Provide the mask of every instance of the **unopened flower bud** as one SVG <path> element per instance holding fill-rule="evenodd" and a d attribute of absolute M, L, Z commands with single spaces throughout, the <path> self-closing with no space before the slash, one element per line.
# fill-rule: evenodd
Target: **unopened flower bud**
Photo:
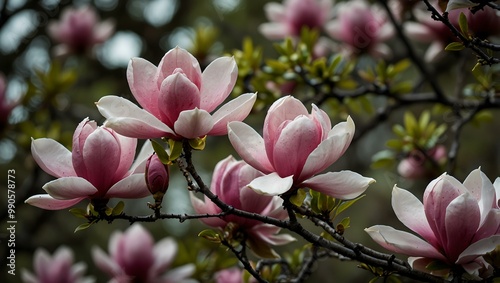
<path fill-rule="evenodd" d="M 168 188 L 169 182 L 169 166 L 162 163 L 156 154 L 152 154 L 146 163 L 145 177 L 148 189 L 151 193 L 155 199 L 156 203 L 160 204 L 164 194 Z"/>

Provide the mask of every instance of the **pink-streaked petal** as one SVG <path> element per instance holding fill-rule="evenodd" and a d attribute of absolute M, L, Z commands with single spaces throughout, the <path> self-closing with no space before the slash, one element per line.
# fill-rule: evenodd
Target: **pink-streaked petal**
<path fill-rule="evenodd" d="M 311 116 L 320 124 L 323 131 L 323 136 L 322 134 L 321 140 L 325 140 L 328 136 L 329 132 L 332 128 L 331 122 L 329 117 L 327 113 L 324 111 L 318 108 L 316 105 L 312 104 Z"/>
<path fill-rule="evenodd" d="M 187 78 L 185 74 L 176 71 L 175 73 L 167 77 L 161 84 L 160 95 L 157 101 L 161 119 L 168 125 L 172 127 L 182 111 L 199 108 L 200 104 L 200 92 L 197 86 Z"/>
<path fill-rule="evenodd" d="M 51 139 L 43 138 L 39 138 L 41 139 L 32 140 L 31 147 L 32 156 L 36 162 L 41 168 L 43 170 L 49 174 L 55 177 L 65 177 L 76 176 L 72 163 L 72 155 L 70 151 L 63 146 L 57 142 Z"/>
<path fill-rule="evenodd" d="M 498 209 L 493 209 L 489 211 L 489 212 L 485 217 L 479 229 L 475 233 L 473 241 L 476 241 L 480 239 L 488 237 L 495 234 L 499 234 L 500 236 L 500 210 Z"/>
<path fill-rule="evenodd" d="M 99 111 L 107 120 L 104 125 L 114 130 L 118 133 L 125 136 L 144 139 L 153 138 L 157 138 L 174 135 L 173 131 L 161 121 L 150 113 L 140 108 L 131 102 L 123 98 L 115 96 L 105 96 L 96 103 Z"/>
<path fill-rule="evenodd" d="M 128 64 L 127 73 L 127 78 L 130 89 L 136 100 L 143 108 L 157 117 L 159 117 L 158 103 L 159 89 L 156 83 L 156 77 L 157 67 L 145 59 L 139 58 L 132 58 Z"/>
<path fill-rule="evenodd" d="M 50 272 L 51 265 L 52 259 L 51 257 L 45 249 L 38 249 L 35 251 L 34 258 L 34 270 L 38 277 L 44 279 L 48 279 Z"/>
<path fill-rule="evenodd" d="M 491 182 L 485 174 L 479 168 L 472 171 L 467 177 L 463 183 L 464 185 L 470 192 L 475 198 L 478 202 L 481 215 L 481 223 L 489 212 L 496 204 L 495 188 Z"/>
<path fill-rule="evenodd" d="M 201 214 L 216 214 L 220 212 L 220 210 L 217 210 L 216 205 L 208 199 L 206 197 L 205 202 L 201 200 L 192 194 L 190 194 L 190 197 L 192 205 L 196 213 Z M 227 223 L 221 219 L 219 218 L 214 217 L 211 217 L 207 218 L 201 218 L 200 221 L 209 226 L 214 227 L 224 227 Z"/>
<path fill-rule="evenodd" d="M 381 225 L 377 225 L 364 229 L 374 241 L 386 249 L 396 253 L 412 256 L 432 258 L 441 260 L 445 260 L 444 256 L 430 244 L 412 234 L 402 231 L 397 230 L 389 226 Z"/>
<path fill-rule="evenodd" d="M 279 22 L 284 21 L 286 16 L 285 13 L 285 9 L 283 5 L 279 3 L 273 2 L 269 2 L 264 5 L 264 11 L 268 19 L 273 22 Z"/>
<path fill-rule="evenodd" d="M 83 149 L 85 142 L 89 135 L 93 133 L 98 127 L 96 121 L 90 121 L 86 118 L 81 122 L 80 122 L 75 130 L 73 135 L 72 148 L 72 159 L 73 167 L 78 176 L 82 177 L 86 177 L 88 175 L 84 160 Z"/>
<path fill-rule="evenodd" d="M 321 141 L 321 131 L 313 120 L 306 116 L 299 116 L 284 127 L 278 137 L 273 147 L 272 162 L 277 173 L 282 176 L 296 175 L 295 181 L 299 180 L 304 165 L 309 156 Z"/>
<path fill-rule="evenodd" d="M 176 241 L 172 238 L 168 237 L 170 238 L 165 238 L 154 245 L 153 254 L 155 261 L 151 269 L 153 274 L 161 274 L 170 267 L 174 259 L 178 249 Z"/>
<path fill-rule="evenodd" d="M 42 188 L 50 195 L 54 198 L 60 200 L 69 200 L 77 198 L 86 198 L 92 196 L 99 191 L 88 181 L 82 178 L 78 177 L 64 177 L 49 182 L 45 184 Z"/>
<path fill-rule="evenodd" d="M 312 177 L 301 184 L 302 185 L 311 189 L 325 194 L 335 198 L 344 200 L 353 199 L 359 196 L 367 189 L 369 185 L 375 182 L 374 179 L 365 177 L 355 172 L 345 170 L 347 171 L 334 172 L 330 172 Z"/>
<path fill-rule="evenodd" d="M 141 148 L 141 149 L 134 162 L 129 170 L 130 174 L 140 173 L 144 173 L 145 172 L 146 162 L 149 157 L 153 154 L 154 150 L 153 148 L 150 140 L 146 140 Z"/>
<path fill-rule="evenodd" d="M 261 24 L 258 28 L 259 32 L 267 38 L 271 40 L 278 40 L 283 39 L 290 34 L 288 27 L 283 23 L 276 23 L 272 22 L 274 23 L 265 23 Z"/>
<path fill-rule="evenodd" d="M 255 191 L 260 194 L 271 196 L 276 196 L 284 193 L 291 189 L 293 182 L 293 176 L 289 176 L 284 178 L 280 177 L 277 173 L 273 172 L 273 173 L 254 179 L 248 186 Z"/>
<path fill-rule="evenodd" d="M 240 196 L 241 209 L 246 211 L 253 212 L 260 214 L 264 214 L 265 209 L 270 205 L 271 199 L 273 197 L 259 194 L 250 188 L 246 186 L 241 188 L 239 198 Z M 252 168 L 252 170 L 257 171 L 250 166 L 246 165 L 248 168 Z M 260 176 L 257 174 L 252 180 Z"/>
<path fill-rule="evenodd" d="M 476 257 L 481 256 L 485 254 L 494 250 L 500 243 L 500 235 L 495 235 L 488 238 L 483 239 L 472 244 L 465 249 L 460 255 L 456 263 L 459 264 L 464 264 L 468 262 L 473 261 Z"/>
<path fill-rule="evenodd" d="M 120 163 L 121 149 L 118 141 L 110 130 L 105 128 L 98 128 L 89 136 L 85 142 L 82 153 L 85 165 L 87 169 L 87 176 L 83 176 L 98 189 L 100 193 L 104 194 L 112 185 L 117 180 L 115 175 Z M 104 155 L 106 157 L 105 162 L 103 159 Z"/>
<path fill-rule="evenodd" d="M 229 95 L 233 89 L 237 79 L 238 73 L 238 69 L 234 57 L 220 57 L 209 64 L 203 72 L 202 77 L 202 83 L 200 92 L 201 94 L 200 108 L 205 110 L 210 113 L 222 103 Z"/>
<path fill-rule="evenodd" d="M 236 121 L 228 123 L 228 137 L 233 147 L 243 160 L 256 169 L 265 173 L 269 173 L 274 171 L 273 167 L 267 157 L 263 139 L 253 128 L 242 122 Z"/>
<path fill-rule="evenodd" d="M 62 200 L 56 199 L 51 196 L 47 194 L 39 194 L 30 197 L 24 202 L 36 207 L 48 210 L 58 210 L 65 209 L 69 207 L 73 206 L 81 201 L 87 197 L 76 198 L 67 200 Z"/>
<path fill-rule="evenodd" d="M 144 173 L 139 174 L 133 174 L 121 180 L 112 186 L 108 191 L 105 196 L 107 198 L 122 198 L 131 199 L 142 198 L 151 194 L 147 188 L 145 180 Z"/>
<path fill-rule="evenodd" d="M 437 244 L 437 240 L 427 221 L 422 202 L 412 194 L 406 190 L 399 188 L 395 185 L 392 192 L 392 198 L 391 203 L 394 211 L 398 219 L 407 227 L 421 236 L 430 243 L 436 246 Z"/>
<path fill-rule="evenodd" d="M 113 33 L 115 28 L 115 24 L 114 21 L 110 20 L 106 20 L 97 25 L 94 30 L 94 34 L 93 39 L 95 43 L 101 43 L 108 39 Z"/>
<path fill-rule="evenodd" d="M 206 135 L 213 127 L 213 118 L 207 111 L 196 108 L 194 109 L 181 112 L 177 120 L 174 125 L 175 133 L 187 139 L 192 139 L 202 137 Z"/>
<path fill-rule="evenodd" d="M 288 234 L 276 234 L 278 233 L 280 229 L 275 226 L 271 225 L 263 224 L 264 225 L 259 225 L 254 227 L 251 232 L 257 236 L 262 240 L 267 243 L 271 245 L 283 245 L 297 240 L 295 238 Z"/>
<path fill-rule="evenodd" d="M 117 276 L 123 274 L 123 272 L 120 266 L 101 249 L 97 247 L 93 247 L 91 251 L 93 260 L 95 265 L 102 271 L 109 275 L 111 277 Z"/>
<path fill-rule="evenodd" d="M 344 154 L 351 142 L 354 135 L 355 127 L 353 120 L 349 117 L 348 117 L 346 122 L 339 123 L 332 128 L 328 134 L 328 138 L 320 143 L 316 149 L 310 154 L 306 161 L 301 174 L 301 178 L 306 178 L 322 171 L 339 159 L 338 158 Z"/>
<path fill-rule="evenodd" d="M 182 69 L 183 72 L 189 79 L 192 82 L 200 89 L 201 83 L 201 69 L 199 64 L 196 58 L 187 51 L 179 47 L 175 47 L 166 53 L 160 62 L 158 66 L 157 81 L 157 85 L 158 89 L 160 88 L 162 83 L 165 78 L 172 74 L 177 68 Z"/>
<path fill-rule="evenodd" d="M 408 262 L 413 269 L 424 272 L 429 273 L 433 275 L 441 277 L 445 277 L 450 274 L 449 273 L 450 269 L 445 267 L 442 269 L 434 270 L 430 270 L 426 268 L 430 264 L 434 261 L 436 260 L 432 258 L 414 257 L 408 257 Z"/>
<path fill-rule="evenodd" d="M 213 136 L 222 135 L 226 135 L 228 130 L 227 126 L 228 122 L 235 121 L 241 121 L 245 119 L 249 114 L 252 109 L 257 97 L 256 93 L 246 93 L 248 94 L 243 94 L 227 103 L 217 110 L 212 116 L 214 123 L 212 130 L 207 134 Z"/>
<path fill-rule="evenodd" d="M 451 202 L 446 209 L 445 223 L 446 235 L 447 238 L 445 244 L 446 255 L 450 260 L 455 261 L 462 252 L 463 250 L 467 248 L 479 226 L 480 214 L 476 199 L 470 194 L 462 194 Z M 460 234 L 460 238 L 456 236 Z"/>
<path fill-rule="evenodd" d="M 137 144 L 137 138 L 131 138 L 127 137 L 114 133 L 115 137 L 118 141 L 120 149 L 120 158 L 119 165 L 114 175 L 118 178 L 121 178 L 126 175 L 130 168 L 134 160 Z"/>

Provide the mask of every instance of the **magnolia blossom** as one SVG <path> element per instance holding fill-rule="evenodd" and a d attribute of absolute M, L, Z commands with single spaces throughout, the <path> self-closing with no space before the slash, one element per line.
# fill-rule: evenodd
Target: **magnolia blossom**
<path fill-rule="evenodd" d="M 229 268 L 221 270 L 214 274 L 214 278 L 216 283 L 242 283 L 244 282 L 243 277 L 243 271 L 239 268 L 235 267 L 231 267 L 233 268 Z M 250 282 L 254 283 L 254 280 L 250 280 Z"/>
<path fill-rule="evenodd" d="M 158 193 L 162 195 L 165 193 L 168 188 L 169 184 L 170 174 L 168 165 L 163 164 L 159 158 L 156 154 L 152 154 L 146 162 L 145 173 L 146 182 L 149 192 L 154 195 Z"/>
<path fill-rule="evenodd" d="M 211 183 L 211 191 L 221 199 L 225 203 L 235 208 L 261 215 L 265 215 L 280 219 L 286 219 L 288 216 L 287 212 L 282 208 L 282 201 L 279 197 L 264 196 L 255 192 L 247 186 L 254 178 L 264 175 L 242 161 L 236 161 L 231 155 L 216 165 Z M 248 236 L 249 243 L 256 253 L 255 247 L 261 246 L 257 243 L 263 243 L 267 245 L 282 245 L 294 240 L 294 238 L 286 234 L 276 234 L 280 231 L 279 227 L 263 223 L 259 221 L 229 214 L 226 216 L 218 218 L 200 218 L 202 222 L 210 226 L 224 228 L 229 223 L 237 224 L 239 228 L 245 232 Z M 196 212 L 200 214 L 217 214 L 222 211 L 218 206 L 205 196 L 204 202 L 191 194 L 191 201 Z"/>
<path fill-rule="evenodd" d="M 417 22 L 409 22 L 405 23 L 404 29 L 407 35 L 414 40 L 430 44 L 425 54 L 424 59 L 428 62 L 435 61 L 444 56 L 445 52 L 445 48 L 449 43 L 459 41 L 453 33 L 444 23 L 432 19 L 430 11 L 422 9 L 415 9 L 414 14 Z M 469 31 L 474 36 L 484 39 L 494 35 L 498 35 L 500 31 L 497 27 L 500 26 L 500 17 L 495 10 L 488 8 L 480 10 L 472 14 L 469 9 L 459 9 L 453 8 L 453 10 L 450 9 L 448 16 L 450 23 L 460 30 L 459 23 L 459 19 L 460 13 L 464 13 L 467 19 Z M 440 12 L 440 8 L 436 5 L 436 9 Z"/>
<path fill-rule="evenodd" d="M 278 39 L 283 39 L 288 36 L 296 37 L 300 36 L 301 29 L 304 27 L 321 30 L 329 19 L 331 18 L 332 4 L 332 0 L 284 0 L 282 4 L 274 2 L 267 3 L 264 7 L 267 18 L 272 22 L 262 24 L 258 27 L 261 33 L 268 38 L 273 40 Z"/>
<path fill-rule="evenodd" d="M 385 57 L 389 56 L 391 52 L 388 46 L 383 43 L 392 37 L 394 33 L 393 27 L 387 20 L 386 15 L 382 10 L 370 5 L 363 0 L 353 0 L 340 3 L 335 6 L 336 10 L 336 19 L 328 23 L 326 27 L 327 33 L 334 39 L 340 42 L 344 51 L 349 55 L 357 55 L 363 53 L 367 53 L 376 57 Z"/>
<path fill-rule="evenodd" d="M 288 96 L 280 99 L 273 103 L 266 115 L 262 137 L 251 127 L 241 122 L 231 122 L 228 126 L 229 130 L 228 135 L 233 146 L 238 153 L 249 165 L 267 175 L 254 179 L 249 186 L 257 192 L 268 195 L 280 195 L 294 188 L 306 187 L 340 199 L 352 199 L 364 192 L 374 179 L 364 177 L 357 173 L 351 171 L 331 172 L 315 176 L 314 175 L 322 171 L 335 162 L 347 149 L 353 137 L 355 128 L 354 123 L 350 117 L 344 122 L 337 124 L 332 129 L 330 119 L 326 113 L 313 104 L 311 114 L 308 113 L 306 108 L 298 99 Z"/>
<path fill-rule="evenodd" d="M 109 282 L 118 283 L 130 283 L 134 282 L 151 283 L 180 283 L 197 282 L 188 278 L 195 272 L 195 266 L 192 264 L 185 265 L 174 269 L 170 269 L 172 263 L 177 253 L 177 244 L 173 238 L 165 238 L 154 245 L 154 240 L 150 234 L 139 224 L 134 224 L 124 232 L 114 232 L 111 236 L 108 249 L 110 254 L 108 255 L 98 247 L 92 248 L 92 256 L 95 263 L 98 267 L 113 279 Z"/>
<path fill-rule="evenodd" d="M 56 47 L 56 54 L 60 55 L 64 55 L 68 53 L 81 53 L 104 41 L 110 37 L 114 30 L 114 23 L 110 20 L 99 22 L 99 18 L 95 10 L 91 6 L 86 6 L 78 8 L 69 7 L 62 12 L 61 21 L 53 21 L 48 24 L 48 34 L 57 42 L 62 43 Z"/>
<path fill-rule="evenodd" d="M 7 83 L 4 75 L 0 73 L 0 134 L 7 125 L 9 116 L 13 108 L 17 106 L 18 102 L 16 102 L 8 101 L 6 95 L 7 87 Z"/>
<path fill-rule="evenodd" d="M 144 109 L 123 98 L 115 96 L 106 96 L 100 99 L 97 106 L 102 115 L 108 119 L 105 124 L 122 135 L 139 138 L 152 138 L 167 137 L 175 139 L 192 139 L 202 137 L 206 135 L 225 135 L 227 131 L 227 121 L 242 121 L 250 112 L 256 99 L 256 94 L 243 94 L 224 105 L 211 115 L 210 113 L 226 99 L 234 87 L 237 77 L 237 66 L 233 57 L 222 57 L 213 61 L 202 73 L 198 62 L 187 50 L 176 47 L 165 54 L 158 67 L 141 58 L 133 58 L 128 65 L 127 78 L 132 93 L 138 102 Z"/>
<path fill-rule="evenodd" d="M 69 248 L 62 246 L 57 249 L 51 257 L 46 250 L 40 248 L 35 251 L 34 256 L 34 274 L 26 270 L 22 270 L 21 277 L 22 282 L 27 283 L 51 283 L 55 282 L 68 283 L 91 283 L 95 281 L 93 278 L 83 276 L 86 270 L 86 264 L 82 262 L 74 264 L 73 252 Z"/>
<path fill-rule="evenodd" d="M 411 193 L 395 186 L 392 193 L 392 205 L 396 215 L 401 222 L 423 238 L 420 238 L 412 234 L 382 225 L 373 226 L 364 230 L 379 244 L 390 251 L 411 256 L 409 262 L 415 268 L 424 270 L 427 265 L 434 261 L 440 261 L 450 266 L 455 265 L 460 265 L 470 274 L 477 275 L 488 264 L 480 257 L 493 250 L 500 242 L 500 212 L 495 189 L 490 180 L 477 168 L 469 174 L 463 184 L 451 176 L 444 174 L 431 182 L 426 188 L 423 198 L 423 204 Z"/>
<path fill-rule="evenodd" d="M 398 165 L 397 170 L 400 175 L 405 178 L 412 179 L 418 179 L 423 177 L 428 176 L 433 174 L 435 170 L 435 166 L 429 166 L 429 163 L 434 163 L 438 165 L 442 165 L 446 161 L 447 155 L 446 148 L 441 145 L 435 147 L 428 151 L 426 157 L 420 150 L 413 150 L 407 157 L 400 161 Z M 435 177 L 435 175 L 431 177 Z"/>
<path fill-rule="evenodd" d="M 75 205 L 84 199 L 97 199 L 106 200 L 113 197 L 124 198 L 141 198 L 149 195 L 144 176 L 144 162 L 151 154 L 153 150 L 149 142 L 145 144 L 134 164 L 133 163 L 136 150 L 137 140 L 119 135 L 109 128 L 98 127 L 95 122 L 86 118 L 77 127 L 73 136 L 73 148 L 71 152 L 62 145 L 52 139 L 42 138 L 33 140 L 31 146 L 33 158 L 44 171 L 58 179 L 46 183 L 43 188 L 48 194 L 35 195 L 27 199 L 26 203 L 45 209 L 53 210 L 62 209 Z"/>

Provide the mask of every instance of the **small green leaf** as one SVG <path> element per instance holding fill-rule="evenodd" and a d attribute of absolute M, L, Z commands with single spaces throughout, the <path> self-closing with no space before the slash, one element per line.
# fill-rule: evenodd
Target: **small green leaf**
<path fill-rule="evenodd" d="M 204 238 L 209 241 L 215 243 L 220 244 L 221 242 L 221 237 L 218 233 L 211 229 L 207 229 L 202 231 L 197 235 L 200 237 Z"/>
<path fill-rule="evenodd" d="M 168 159 L 169 161 L 173 161 L 180 157 L 180 156 L 182 153 L 183 149 L 182 145 L 182 141 L 172 140 L 174 139 L 169 139 L 168 142 L 169 146 L 169 150 L 170 150 Z"/>
<path fill-rule="evenodd" d="M 468 27 L 467 18 L 463 12 L 461 12 L 459 18 L 459 25 L 463 35 L 468 38 L 469 38 L 469 32 Z"/>
<path fill-rule="evenodd" d="M 79 208 L 73 208 L 68 211 L 71 213 L 75 216 L 79 218 L 82 218 L 86 219 L 88 215 L 87 216 L 87 211 L 83 209 Z"/>
<path fill-rule="evenodd" d="M 193 149 L 198 150 L 203 150 L 205 148 L 206 140 L 206 136 L 202 137 L 204 138 L 200 138 L 190 139 L 189 142 L 190 145 Z"/>
<path fill-rule="evenodd" d="M 167 164 L 169 161 L 169 157 L 166 151 L 161 144 L 154 140 L 150 140 L 153 148 L 158 157 L 163 164 Z"/>
<path fill-rule="evenodd" d="M 305 199 L 307 195 L 306 191 L 302 189 L 298 189 L 300 190 L 297 190 L 296 194 L 292 195 L 290 198 L 290 202 L 296 206 L 300 207 Z"/>
<path fill-rule="evenodd" d="M 74 233 L 78 232 L 79 231 L 84 230 L 90 227 L 93 223 L 94 222 L 86 222 L 88 223 L 84 223 L 78 226 L 74 231 Z"/>
<path fill-rule="evenodd" d="M 123 211 L 125 205 L 123 201 L 119 201 L 112 210 L 112 215 L 120 215 Z"/>
<path fill-rule="evenodd" d="M 364 194 L 352 200 L 342 201 L 342 202 L 339 206 L 336 211 L 336 215 L 338 215 L 347 209 L 355 203 L 364 197 L 365 196 Z"/>
<path fill-rule="evenodd" d="M 459 51 L 464 49 L 466 47 L 460 42 L 453 42 L 449 44 L 445 47 L 446 52 L 447 51 Z"/>

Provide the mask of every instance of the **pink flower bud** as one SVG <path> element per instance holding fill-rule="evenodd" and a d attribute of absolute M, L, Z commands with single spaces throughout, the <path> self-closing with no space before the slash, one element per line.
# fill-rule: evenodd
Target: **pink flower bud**
<path fill-rule="evenodd" d="M 151 193 L 151 194 L 155 195 L 159 193 L 162 195 L 165 193 L 168 188 L 169 184 L 169 166 L 162 163 L 156 154 L 152 154 L 146 163 L 146 169 L 145 174 L 146 182 L 148 189 Z"/>

